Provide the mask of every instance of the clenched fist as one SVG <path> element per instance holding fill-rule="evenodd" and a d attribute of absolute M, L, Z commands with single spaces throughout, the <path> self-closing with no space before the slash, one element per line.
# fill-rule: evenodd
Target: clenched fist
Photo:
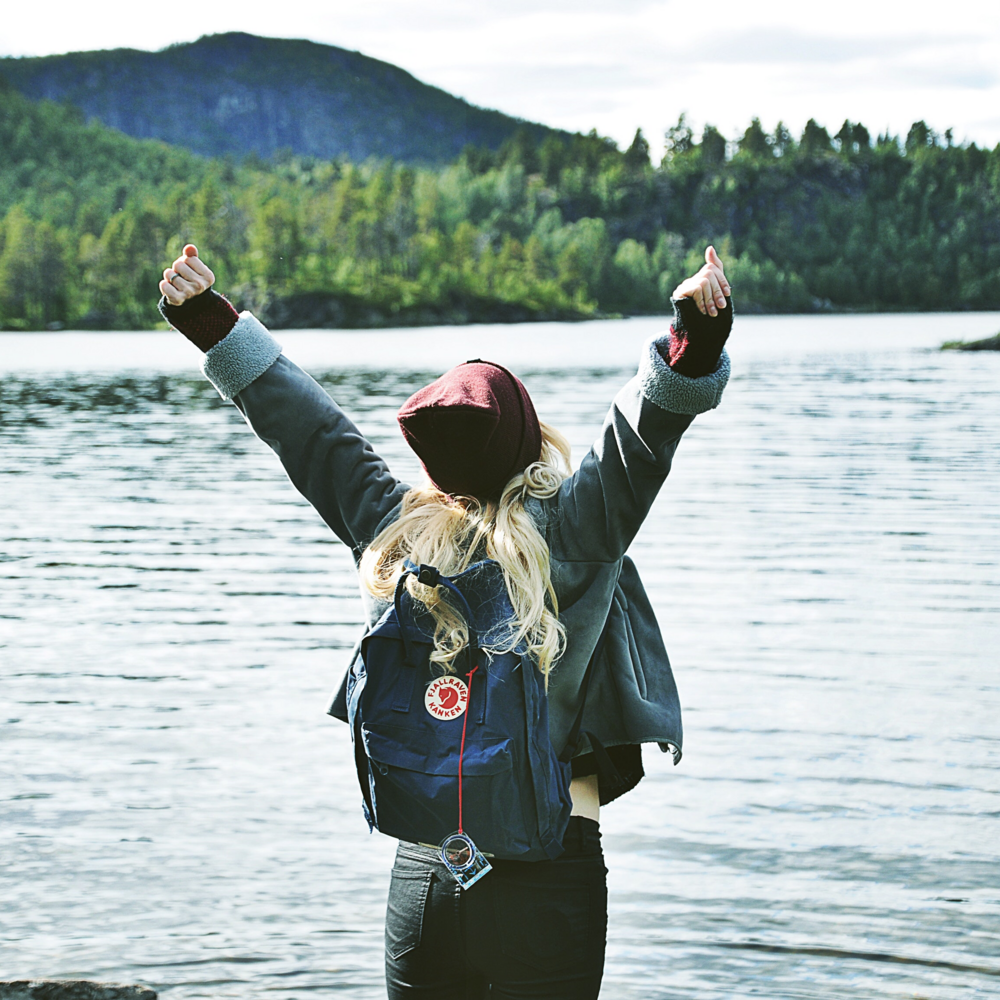
<path fill-rule="evenodd" d="M 176 259 L 171 267 L 164 270 L 163 277 L 159 284 L 159 289 L 170 305 L 177 306 L 209 289 L 215 283 L 215 274 L 199 259 L 197 248 L 189 243 L 183 249 L 183 256 Z"/>
<path fill-rule="evenodd" d="M 731 288 L 725 276 L 722 263 L 714 248 L 710 245 L 705 252 L 705 264 L 697 273 L 680 284 L 673 293 L 674 298 L 690 297 L 694 300 L 701 313 L 715 317 L 726 305 L 726 298 L 731 295 Z"/>

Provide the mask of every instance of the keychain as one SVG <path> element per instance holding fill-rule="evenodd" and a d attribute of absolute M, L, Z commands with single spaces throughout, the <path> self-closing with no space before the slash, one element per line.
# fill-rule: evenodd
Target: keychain
<path fill-rule="evenodd" d="M 491 871 L 492 867 L 486 857 L 482 854 L 468 835 L 462 832 L 457 832 L 445 838 L 440 848 L 440 857 L 462 890 L 469 888 L 485 875 Z"/>

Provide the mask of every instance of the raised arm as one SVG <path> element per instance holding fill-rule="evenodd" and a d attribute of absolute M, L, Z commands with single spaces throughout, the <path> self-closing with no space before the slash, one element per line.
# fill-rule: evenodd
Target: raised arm
<path fill-rule="evenodd" d="M 575 474 L 564 482 L 556 496 L 546 502 L 545 524 L 551 551 L 563 561 L 612 562 L 621 558 L 636 535 L 668 473 L 679 440 L 696 415 L 718 406 L 731 369 L 724 348 L 732 323 L 731 291 L 715 249 L 708 247 L 705 267 L 679 286 L 674 293 L 675 321 L 669 332 L 649 339 L 644 345 L 638 373 L 616 396 L 598 439 Z"/>
<path fill-rule="evenodd" d="M 408 486 L 395 479 L 360 431 L 328 394 L 306 373 L 282 356 L 280 347 L 259 321 L 249 313 L 237 314 L 228 301 L 210 289 L 215 277 L 189 244 L 183 256 L 165 271 L 160 287 L 164 297 L 159 308 L 168 322 L 206 352 L 202 369 L 224 399 L 234 401 L 256 434 L 276 452 L 293 484 L 341 539 L 352 548 L 356 559 L 375 535 L 378 525 L 401 500 Z"/>

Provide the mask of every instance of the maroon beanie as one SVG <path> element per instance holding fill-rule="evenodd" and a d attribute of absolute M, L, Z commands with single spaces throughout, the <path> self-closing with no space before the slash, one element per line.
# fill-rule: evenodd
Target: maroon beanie
<path fill-rule="evenodd" d="M 497 500 L 508 480 L 540 458 L 542 440 L 539 422 L 527 390 L 513 374 L 501 366 L 475 359 L 454 368 L 410 397 L 399 411 L 397 418 L 406 441 L 418 456 L 433 484 L 445 493 L 472 497 L 482 500 Z"/>

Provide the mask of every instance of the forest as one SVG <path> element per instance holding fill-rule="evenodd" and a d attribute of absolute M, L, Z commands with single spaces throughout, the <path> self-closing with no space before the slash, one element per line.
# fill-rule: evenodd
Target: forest
<path fill-rule="evenodd" d="M 905 136 L 873 135 L 860 123 L 846 122 L 834 134 L 813 120 L 797 138 L 780 124 L 770 133 L 755 119 L 739 137 L 728 138 L 710 125 L 696 134 L 682 117 L 664 136 L 656 153 L 640 131 L 626 151 L 596 134 L 542 138 L 519 130 L 496 151 L 470 147 L 444 167 L 416 167 L 374 158 L 362 163 L 279 154 L 270 159 L 207 159 L 157 141 L 133 139 L 92 121 L 66 103 L 32 102 L 0 83 L 0 329 L 150 329 L 162 325 L 156 309 L 160 272 L 189 240 L 218 274 L 218 288 L 277 327 L 362 327 L 663 314 L 676 283 L 700 264 L 704 245 L 714 241 L 726 263 L 739 311 L 750 312 L 1000 309 L 1000 150 L 961 144 L 917 121 Z"/>

